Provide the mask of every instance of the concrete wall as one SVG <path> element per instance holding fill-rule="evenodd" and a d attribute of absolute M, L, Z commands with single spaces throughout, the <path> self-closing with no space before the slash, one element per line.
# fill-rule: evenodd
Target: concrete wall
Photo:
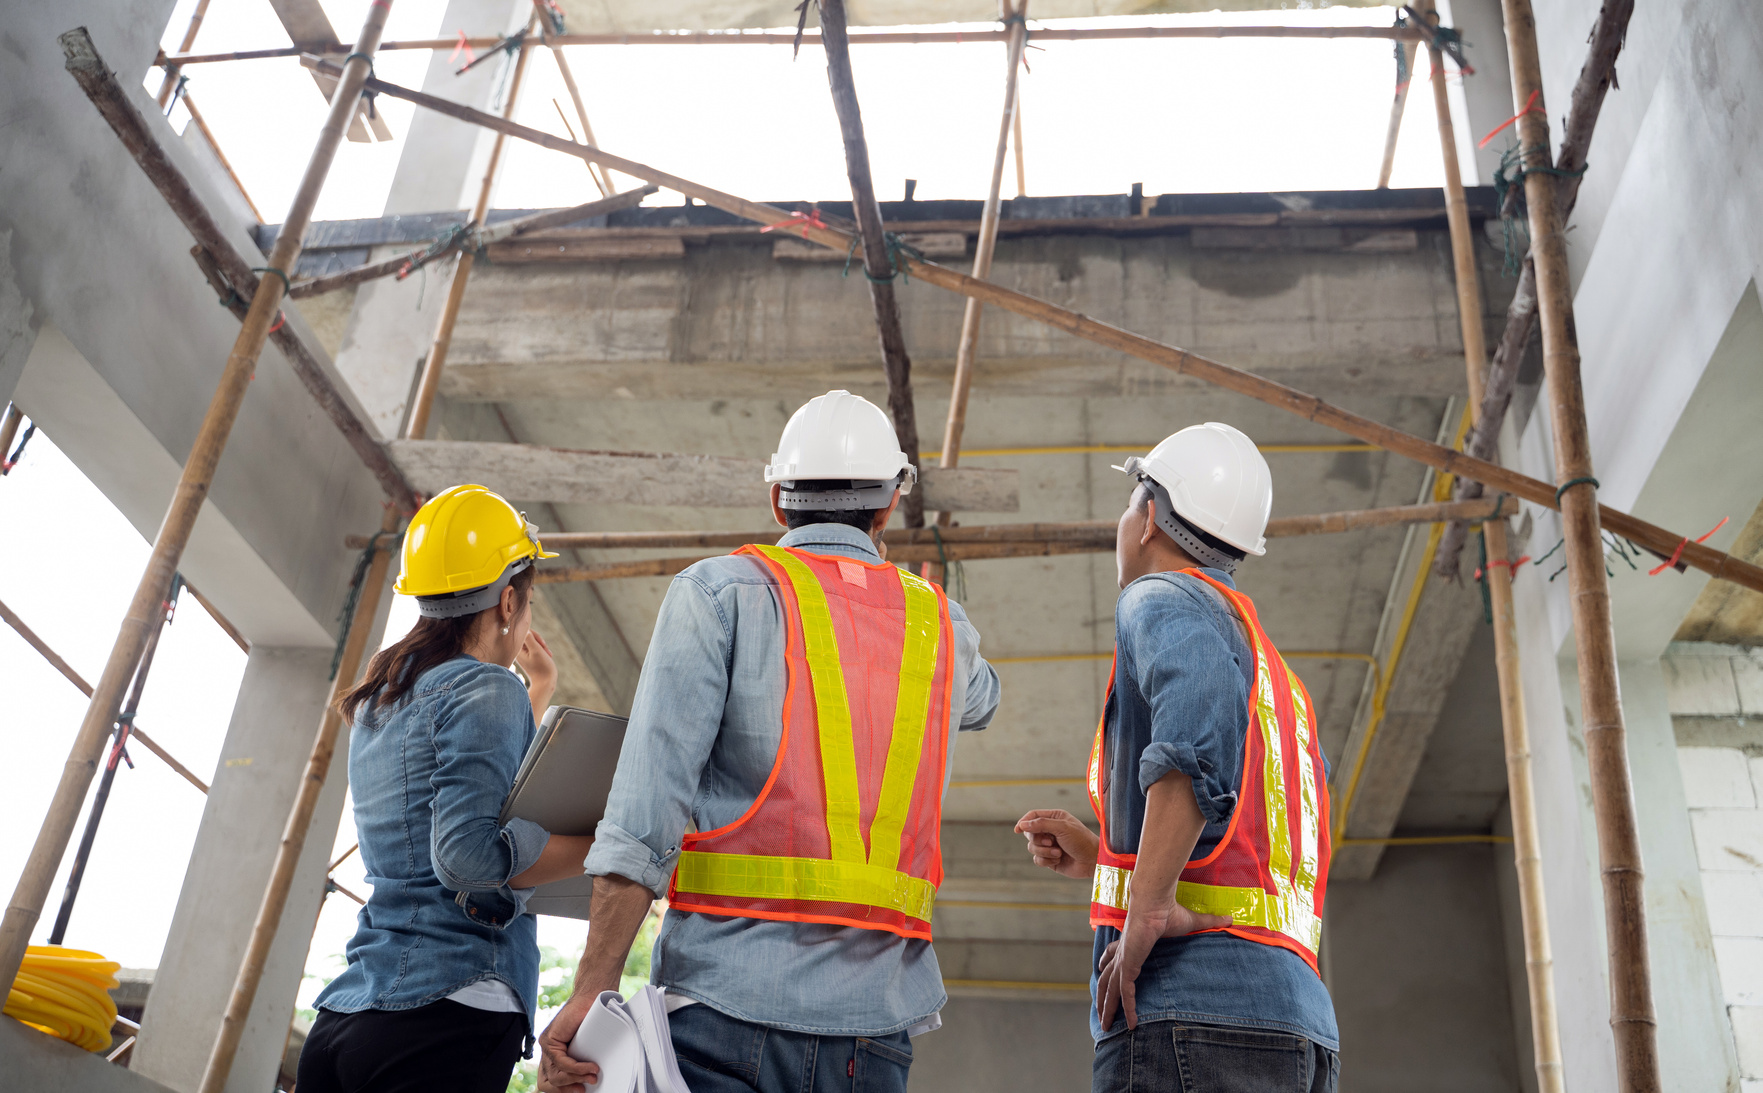
<path fill-rule="evenodd" d="M 1486 845 L 1391 847 L 1372 881 L 1330 882 L 1324 930 L 1324 972 L 1335 1002 L 1342 1043 L 1341 1089 L 1358 1093 L 1427 1091 L 1450 1093 L 1509 1091 L 1520 1085 L 1518 1056 L 1508 995 L 1502 929 L 1494 876 L 1496 854 Z"/>
<path fill-rule="evenodd" d="M 1736 648 L 1699 644 L 1673 646 L 1663 665 L 1677 743 L 1677 757 L 1691 827 L 1722 1002 L 1729 1021 L 1742 1089 L 1747 1093 L 1763 1090 L 1763 721 L 1763 658 Z"/>
<path fill-rule="evenodd" d="M 1090 1089 L 1094 1045 L 1089 1035 L 1087 993 L 1068 1000 L 1051 1000 L 1043 994 L 1023 992 L 956 991 L 942 1012 L 943 1028 L 913 1040 L 912 1093 L 1081 1093 Z"/>
<path fill-rule="evenodd" d="M 167 1087 L 122 1067 L 107 1062 L 102 1055 L 87 1052 L 27 1027 L 8 1017 L 0 1018 L 0 1064 L 4 1065 L 6 1089 L 36 1093 L 169 1093 Z"/>

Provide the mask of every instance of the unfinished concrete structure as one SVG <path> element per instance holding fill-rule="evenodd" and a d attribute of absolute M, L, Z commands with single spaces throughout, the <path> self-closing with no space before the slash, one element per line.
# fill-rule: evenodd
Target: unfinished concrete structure
<path fill-rule="evenodd" d="M 1323 962 L 1342 1025 L 1346 1089 L 1536 1088 L 1492 646 L 1479 587 L 1425 579 L 1425 525 L 1282 540 L 1243 582 L 1316 698 L 1347 839 L 1334 861 Z M 1742 5 L 1705 1 L 1637 13 L 1573 224 L 1574 298 L 1596 468 L 1608 503 L 1690 536 L 1734 517 L 1709 543 L 1753 560 L 1763 553 L 1759 268 L 1763 222 L 1743 183 L 1759 169 L 1762 17 Z M 704 206 L 633 209 L 491 252 L 471 275 L 429 437 L 760 459 L 799 402 L 834 385 L 885 399 L 865 285 L 831 256 Z M 1433 190 L 1020 200 L 1008 202 L 991 280 L 1159 341 L 1237 365 L 1410 433 L 1451 443 L 1464 408 L 1463 348 L 1442 195 Z M 120 12 L 81 4 L 12 15 L 0 92 L 22 122 L 1 134 L 0 276 L 0 386 L 146 534 L 156 527 L 237 324 L 186 257 L 190 238 L 61 67 L 55 36 L 81 23 L 119 72 L 147 69 L 171 5 Z M 267 350 L 182 567 L 253 646 L 225 754 L 255 761 L 219 769 L 129 1072 L 0 1022 L 5 1058 L 39 1088 L 198 1088 L 327 691 L 336 617 L 356 558 L 343 539 L 379 526 L 379 487 L 271 350 Z M 937 948 L 952 995 L 943 1030 L 917 1043 L 916 1087 L 1082 1089 L 1090 1067 L 1083 992 L 1089 950 L 1081 887 L 1036 876 L 1007 825 L 1030 806 L 1085 808 L 1079 781 L 1106 675 L 1115 574 L 1105 553 L 967 562 L 964 598 L 1004 679 L 1004 705 L 991 731 L 962 741 L 943 834 L 950 878 L 939 898 Z M 1763 812 L 1763 737 L 1758 594 L 1690 572 L 1619 570 L 1612 592 L 1642 851 L 1660 1058 L 1668 1089 L 1735 1089 L 1763 1078 Z M 963 513 L 961 522 L 1112 520 L 1126 492 L 1107 464 L 1190 421 L 1230 420 L 1272 448 L 1278 516 L 1390 507 L 1432 498 L 1427 469 L 1263 405 L 993 309 L 983 329 L 965 442 L 967 465 L 1017 470 L 1015 510 Z M 1601 895 L 1566 587 L 1550 561 L 1514 581 L 1567 1085 L 1616 1087 Z M 333 379 L 382 441 L 400 437 L 444 294 L 381 279 L 287 308 L 288 322 L 334 361 Z M 299 277 L 407 252 L 463 218 L 482 171 L 483 131 L 419 111 L 382 221 L 314 225 Z M 562 636 L 560 702 L 626 709 L 664 578 L 547 585 L 539 629 Z M 342 767 L 332 771 L 227 1089 L 271 1088 L 343 792 Z M 760 511 L 521 495 L 548 529 L 764 529 Z M 900 290 L 922 419 L 943 419 L 962 309 L 953 295 L 917 284 Z M 1497 5 L 1462 1 L 1445 15 L 1480 47 L 1458 132 L 1483 134 L 1514 113 Z M 198 135 L 162 140 L 243 254 L 271 243 Z M 882 211 L 936 260 L 961 267 L 975 245 L 979 202 L 899 202 Z M 1574 1 L 1538 13 L 1548 98 L 1566 104 L 1597 5 Z M 1504 465 L 1552 481 L 1551 434 L 1532 357 L 1501 443 Z M 1509 296 L 1492 191 L 1471 190 L 1487 330 L 1497 338 Z M 454 0 L 445 22 L 499 31 L 525 17 L 509 0 Z M 1541 557 L 1562 535 L 1553 511 L 1528 504 L 1516 530 L 1524 553 Z M 494 81 L 456 78 L 438 56 L 425 89 L 488 108 Z M 572 30 L 628 30 L 639 24 L 570 13 Z M 669 27 L 725 26 L 689 4 Z M 582 551 L 584 565 L 670 553 Z M 1489 182 L 1498 156 L 1481 152 L 1470 180 Z"/>

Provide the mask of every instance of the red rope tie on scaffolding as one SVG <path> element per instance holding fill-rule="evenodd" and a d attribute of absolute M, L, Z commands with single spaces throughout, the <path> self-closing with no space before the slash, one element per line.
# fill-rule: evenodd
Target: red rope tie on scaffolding
<path fill-rule="evenodd" d="M 1517 567 L 1531 560 L 1529 555 L 1524 555 L 1515 560 L 1496 560 L 1488 562 L 1485 567 L 1479 567 L 1474 571 L 1473 579 L 1478 582 L 1482 580 L 1484 575 L 1484 569 L 1490 569 L 1496 567 L 1503 567 L 1508 568 L 1510 574 L 1515 576 Z"/>
<path fill-rule="evenodd" d="M 809 239 L 808 228 L 812 227 L 831 230 L 821 217 L 817 206 L 807 213 L 796 211 L 789 218 L 766 226 L 761 229 L 762 234 L 781 228 L 789 228 L 800 226 L 802 239 Z"/>
<path fill-rule="evenodd" d="M 1668 559 L 1658 566 L 1649 571 L 1648 576 L 1655 576 L 1670 568 L 1678 566 L 1683 552 L 1691 540 L 1686 537 L 1681 541 Z M 1724 527 L 1729 521 L 1731 517 L 1724 517 L 1713 529 L 1694 540 L 1698 544 L 1703 543 Z"/>
<path fill-rule="evenodd" d="M 273 334 L 279 331 L 285 323 L 286 319 L 285 311 L 278 311 L 278 316 L 276 322 L 271 326 L 267 332 L 269 334 Z"/>
<path fill-rule="evenodd" d="M 449 57 L 449 65 L 457 60 L 461 52 L 465 54 L 468 62 L 475 62 L 476 55 L 469 42 L 466 32 L 459 28 L 457 42 L 452 53 Z"/>
<path fill-rule="evenodd" d="M 1501 132 L 1514 125 L 1525 116 L 1534 113 L 1546 115 L 1546 111 L 1538 107 L 1536 103 L 1542 89 L 1538 88 L 1532 92 L 1523 109 L 1490 132 L 1479 141 L 1477 147 L 1484 148 Z"/>

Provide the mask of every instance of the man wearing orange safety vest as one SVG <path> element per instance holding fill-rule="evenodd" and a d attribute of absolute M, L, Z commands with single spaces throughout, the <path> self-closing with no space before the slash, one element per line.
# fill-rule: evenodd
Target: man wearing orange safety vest
<path fill-rule="evenodd" d="M 652 954 L 652 981 L 665 988 L 671 1035 L 682 1074 L 694 1093 L 842 1090 L 883 1093 L 905 1090 L 914 1034 L 936 1028 L 946 996 L 931 939 L 932 909 L 942 874 L 938 829 L 956 731 L 985 728 L 999 703 L 997 673 L 978 655 L 979 635 L 939 587 L 884 562 L 881 532 L 916 474 L 883 411 L 862 398 L 838 390 L 807 402 L 789 421 L 765 475 L 775 520 L 789 529 L 777 542 L 696 563 L 674 579 L 658 613 L 606 812 L 585 867 L 594 877 L 591 927 L 570 1000 L 541 1038 L 541 1074 L 549 1090 L 581 1090 L 596 1071 L 564 1050 L 599 992 L 617 989 L 627 952 L 654 898 L 670 903 Z"/>
<path fill-rule="evenodd" d="M 1251 439 L 1228 425 L 1209 423 L 1182 430 L 1120 468 L 1136 480 L 1117 532 L 1116 650 L 1108 692 L 1091 751 L 1087 784 L 1101 837 L 1064 810 L 1033 810 L 1018 823 L 1036 863 L 1092 884 L 1094 1089 L 1098 1093 L 1185 1090 L 1333 1093 L 1339 1046 L 1333 1006 L 1317 965 L 1329 855 L 1326 771 L 1310 697 L 1268 637 L 1249 598 L 1236 590 L 1232 574 L 1246 554 L 1262 555 L 1271 501 L 1270 471 Z"/>

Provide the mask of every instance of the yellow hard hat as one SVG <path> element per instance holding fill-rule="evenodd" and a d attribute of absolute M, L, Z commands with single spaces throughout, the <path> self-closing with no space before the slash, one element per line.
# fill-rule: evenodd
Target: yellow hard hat
<path fill-rule="evenodd" d="M 544 551 L 538 539 L 538 529 L 501 496 L 478 484 L 452 486 L 427 501 L 413 517 L 403 539 L 401 571 L 394 588 L 398 593 L 419 598 L 419 612 L 429 617 L 453 617 L 482 611 L 495 602 L 510 579 L 537 559 L 557 558 L 557 553 Z"/>

